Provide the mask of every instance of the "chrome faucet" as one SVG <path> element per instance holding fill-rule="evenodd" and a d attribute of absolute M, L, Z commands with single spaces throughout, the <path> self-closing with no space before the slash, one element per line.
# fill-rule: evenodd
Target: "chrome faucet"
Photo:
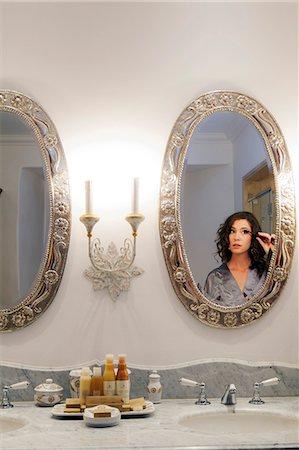
<path fill-rule="evenodd" d="M 2 388 L 2 397 L 1 408 L 3 408 L 4 409 L 13 407 L 14 405 L 10 403 L 9 395 L 9 391 L 12 390 L 26 389 L 29 385 L 30 383 L 27 381 L 24 381 L 10 385 L 7 385 Z"/>
<path fill-rule="evenodd" d="M 228 385 L 227 385 L 224 393 L 221 399 L 221 403 L 225 405 L 234 405 L 237 403 L 236 396 L 236 388 L 234 384 L 230 384 Z"/>
<path fill-rule="evenodd" d="M 268 379 L 258 383 L 259 382 L 254 383 L 254 390 L 252 399 L 249 402 L 249 403 L 257 405 L 266 403 L 262 400 L 260 396 L 260 387 L 262 386 L 266 386 L 277 385 L 280 381 L 281 380 L 277 377 L 273 377 L 275 378 Z"/>
<path fill-rule="evenodd" d="M 200 405 L 209 405 L 210 403 L 211 402 L 207 399 L 205 387 L 205 383 L 201 383 L 191 380 L 185 378 L 181 378 L 180 380 L 179 378 L 179 382 L 182 386 L 186 386 L 193 387 L 198 386 L 200 387 L 200 391 L 198 400 L 195 403 L 195 404 Z"/>

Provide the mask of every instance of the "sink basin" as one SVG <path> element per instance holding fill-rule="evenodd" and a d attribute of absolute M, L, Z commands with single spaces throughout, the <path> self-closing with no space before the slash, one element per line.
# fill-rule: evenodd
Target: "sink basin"
<path fill-rule="evenodd" d="M 299 423 L 298 418 L 291 416 L 275 414 L 267 412 L 249 411 L 235 411 L 237 412 L 230 411 L 211 413 L 197 413 L 183 416 L 179 420 L 179 424 L 192 430 L 204 433 L 254 434 L 253 435 L 270 433 L 272 434 L 286 433 L 294 435 L 294 439 L 298 438 Z"/>
<path fill-rule="evenodd" d="M 26 423 L 23 419 L 13 418 L 1 416 L 0 419 L 0 433 L 15 431 L 23 427 Z"/>

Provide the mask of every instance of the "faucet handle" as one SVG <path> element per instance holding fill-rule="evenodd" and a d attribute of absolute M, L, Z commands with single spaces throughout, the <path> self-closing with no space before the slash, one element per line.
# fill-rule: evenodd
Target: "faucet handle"
<path fill-rule="evenodd" d="M 199 383 L 195 381 L 188 379 L 184 378 L 180 378 L 179 381 L 180 384 L 184 386 L 195 387 L 195 386 L 199 386 Z"/>
<path fill-rule="evenodd" d="M 263 381 L 258 384 L 261 386 L 266 386 L 277 385 L 280 381 L 281 380 L 277 377 L 273 377 L 275 378 L 268 379 Z"/>
<path fill-rule="evenodd" d="M 25 389 L 31 384 L 27 381 L 21 381 L 23 382 L 19 382 L 8 386 L 9 389 L 16 390 L 21 389 Z"/>

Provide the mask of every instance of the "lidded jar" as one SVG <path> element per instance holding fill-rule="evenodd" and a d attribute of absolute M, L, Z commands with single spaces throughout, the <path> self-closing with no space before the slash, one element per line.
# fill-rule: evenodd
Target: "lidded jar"
<path fill-rule="evenodd" d="M 156 370 L 153 370 L 151 374 L 149 376 L 149 382 L 147 387 L 148 393 L 148 398 L 151 402 L 155 403 L 159 403 L 161 402 L 162 390 L 162 386 L 160 382 L 160 376 L 157 372 Z"/>
<path fill-rule="evenodd" d="M 41 406 L 52 406 L 60 402 L 63 398 L 63 388 L 57 384 L 53 382 L 52 378 L 48 378 L 44 383 L 42 383 L 34 388 L 35 392 L 34 398 L 36 405 Z"/>

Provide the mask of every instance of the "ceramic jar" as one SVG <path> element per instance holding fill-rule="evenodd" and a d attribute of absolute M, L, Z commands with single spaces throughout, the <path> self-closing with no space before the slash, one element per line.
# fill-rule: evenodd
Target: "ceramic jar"
<path fill-rule="evenodd" d="M 157 372 L 156 370 L 153 370 L 151 374 L 149 376 L 149 382 L 147 387 L 148 393 L 148 400 L 154 403 L 159 403 L 161 402 L 162 390 L 162 386 L 160 382 L 160 376 Z"/>
<path fill-rule="evenodd" d="M 35 392 L 34 398 L 36 405 L 41 406 L 52 406 L 61 402 L 63 398 L 63 388 L 57 384 L 52 381 L 49 377 L 45 382 L 39 385 L 34 388 Z"/>

